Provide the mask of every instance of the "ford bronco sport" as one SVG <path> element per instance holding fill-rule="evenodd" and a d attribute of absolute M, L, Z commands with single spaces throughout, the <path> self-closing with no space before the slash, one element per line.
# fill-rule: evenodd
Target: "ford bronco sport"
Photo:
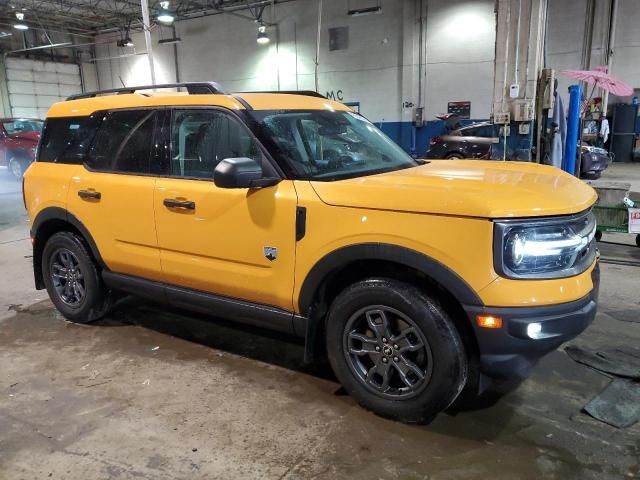
<path fill-rule="evenodd" d="M 539 358 L 583 331 L 595 316 L 598 285 L 597 253 L 594 241 L 595 223 L 591 208 L 597 196 L 589 186 L 555 168 L 535 164 L 470 161 L 415 161 L 368 121 L 345 106 L 310 92 L 226 93 L 215 83 L 186 84 L 110 90 L 79 95 L 51 106 L 37 155 L 25 176 L 24 193 L 31 224 L 36 288 L 46 288 L 55 307 L 69 320 L 88 323 L 105 315 L 119 291 L 304 338 L 306 359 L 327 357 L 339 381 L 360 404 L 384 416 L 408 422 L 426 422 L 453 403 L 462 391 L 476 391 L 490 379 L 524 378 Z M 160 93 L 148 91 L 167 87 L 177 91 Z"/>

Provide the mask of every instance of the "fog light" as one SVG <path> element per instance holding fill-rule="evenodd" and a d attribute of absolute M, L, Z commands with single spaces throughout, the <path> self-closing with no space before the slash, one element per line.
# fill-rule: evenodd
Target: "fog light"
<path fill-rule="evenodd" d="M 476 317 L 477 325 L 483 328 L 498 329 L 502 327 L 502 318 L 489 315 L 479 315 Z"/>
<path fill-rule="evenodd" d="M 543 337 L 544 335 L 542 332 L 542 327 L 541 323 L 531 323 L 527 325 L 527 334 L 530 338 L 534 339 L 538 339 Z"/>

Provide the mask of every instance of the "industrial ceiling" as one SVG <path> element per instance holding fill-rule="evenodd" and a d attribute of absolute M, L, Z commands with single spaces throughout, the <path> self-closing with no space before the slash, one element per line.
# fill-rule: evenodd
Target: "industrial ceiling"
<path fill-rule="evenodd" d="M 139 0 L 0 0 L 0 31 L 15 34 L 16 13 L 24 13 L 24 22 L 30 29 L 44 33 L 60 33 L 91 37 L 103 33 L 142 29 L 141 6 Z M 245 16 L 249 19 L 256 19 L 262 14 L 262 10 L 270 5 L 291 0 L 263 0 L 259 1 L 237 0 L 173 0 L 169 6 L 175 14 L 177 20 L 226 13 Z M 161 10 L 161 0 L 149 0 L 151 15 Z"/>

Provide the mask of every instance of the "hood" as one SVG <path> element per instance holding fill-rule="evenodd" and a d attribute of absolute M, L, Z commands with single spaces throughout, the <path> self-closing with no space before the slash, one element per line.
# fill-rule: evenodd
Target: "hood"
<path fill-rule="evenodd" d="M 382 174 L 330 182 L 311 181 L 312 186 L 322 201 L 335 206 L 488 218 L 500 218 L 557 215 L 576 213 L 591 207 L 597 198 L 595 191 L 580 180 L 554 167 L 521 162 L 476 161 L 464 160 L 458 161 L 442 160 L 411 168 Z"/>
<path fill-rule="evenodd" d="M 30 131 L 26 132 L 22 132 L 9 135 L 10 138 L 18 140 L 22 140 L 31 141 L 35 143 L 39 141 L 41 134 L 41 132 L 33 131 Z"/>

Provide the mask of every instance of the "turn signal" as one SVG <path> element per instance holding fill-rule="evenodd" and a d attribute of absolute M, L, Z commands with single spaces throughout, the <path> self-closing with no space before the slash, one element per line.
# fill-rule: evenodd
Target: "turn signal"
<path fill-rule="evenodd" d="M 503 324 L 502 318 L 489 315 L 479 315 L 476 317 L 477 325 L 480 327 L 493 329 L 497 329 L 502 328 L 502 322 Z"/>

